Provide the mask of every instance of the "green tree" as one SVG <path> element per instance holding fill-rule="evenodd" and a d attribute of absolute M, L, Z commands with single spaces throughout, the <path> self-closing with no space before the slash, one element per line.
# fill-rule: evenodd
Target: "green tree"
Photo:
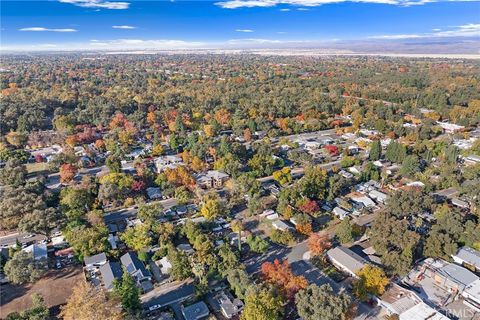
<path fill-rule="evenodd" d="M 417 157 L 413 155 L 409 155 L 404 159 L 402 163 L 402 167 L 400 171 L 401 174 L 408 177 L 413 177 L 415 173 L 419 172 L 420 170 L 420 163 Z"/>
<path fill-rule="evenodd" d="M 417 215 L 417 214 L 430 211 L 433 205 L 433 200 L 431 196 L 424 191 L 416 188 L 411 189 L 396 191 L 387 198 L 385 211 L 392 215 L 398 219 L 401 219 L 405 217 Z"/>
<path fill-rule="evenodd" d="M 304 176 L 297 182 L 296 187 L 300 193 L 302 195 L 312 200 L 324 200 L 327 194 L 328 180 L 328 176 L 326 171 L 319 166 L 315 166 L 313 167 L 308 167 L 305 169 Z"/>
<path fill-rule="evenodd" d="M 296 242 L 295 241 L 295 237 L 290 231 L 286 230 L 285 231 L 279 230 L 273 230 L 270 235 L 270 238 L 273 242 L 287 246 L 287 245 L 291 245 Z"/>
<path fill-rule="evenodd" d="M 110 172 L 116 173 L 120 173 L 122 167 L 120 159 L 117 155 L 112 155 L 108 156 L 105 162 L 106 165 Z"/>
<path fill-rule="evenodd" d="M 316 320 L 320 319 L 325 320 L 347 320 L 351 304 L 351 300 L 349 296 L 344 293 L 338 294 L 334 293 L 330 285 L 326 284 L 319 286 L 315 284 L 311 284 L 305 289 L 300 290 L 296 295 L 295 298 L 297 310 L 300 317 L 305 320 Z"/>
<path fill-rule="evenodd" d="M 407 155 L 407 151 L 406 147 L 402 144 L 398 142 L 394 141 L 392 141 L 387 147 L 386 153 L 385 155 L 386 159 L 392 162 L 398 163 L 402 163 L 405 158 Z"/>
<path fill-rule="evenodd" d="M 16 188 L 6 187 L 1 191 L 0 204 L 0 229 L 13 229 L 17 228 L 19 223 L 26 215 L 31 213 L 35 210 L 43 210 L 47 207 L 41 196 L 23 187 Z"/>
<path fill-rule="evenodd" d="M 283 312 L 283 302 L 279 295 L 270 291 L 266 289 L 252 289 L 247 295 L 245 299 L 245 307 L 243 311 L 240 320 L 275 320 L 280 319 Z"/>
<path fill-rule="evenodd" d="M 418 245 L 420 237 L 416 232 L 410 230 L 408 221 L 404 219 L 399 220 L 387 212 L 380 212 L 375 219 L 369 232 L 371 242 L 377 253 L 381 256 L 382 262 L 389 274 L 404 275 L 410 270 L 415 257 L 415 249 Z"/>
<path fill-rule="evenodd" d="M 336 234 L 340 242 L 340 243 L 344 244 L 353 241 L 353 230 L 350 221 L 348 217 L 341 221 L 341 223 L 337 226 L 336 230 Z"/>
<path fill-rule="evenodd" d="M 63 224 L 63 216 L 59 213 L 57 209 L 51 207 L 43 210 L 34 210 L 30 213 L 28 213 L 20 220 L 18 225 L 18 229 L 25 232 L 41 234 L 50 237 L 51 231 L 62 226 Z"/>
<path fill-rule="evenodd" d="M 224 214 L 225 210 L 225 209 L 221 201 L 217 199 L 209 199 L 205 201 L 200 210 L 200 212 L 205 218 L 209 220 L 213 220 L 218 217 Z"/>
<path fill-rule="evenodd" d="M 284 185 L 290 183 L 292 180 L 291 170 L 289 167 L 285 167 L 280 170 L 273 172 L 273 179 L 282 185 Z"/>
<path fill-rule="evenodd" d="M 152 239 L 150 233 L 150 227 L 146 224 L 138 224 L 133 227 L 128 228 L 120 235 L 120 239 L 125 242 L 128 247 L 136 251 L 139 251 L 146 248 L 151 245 Z"/>
<path fill-rule="evenodd" d="M 175 199 L 177 199 L 178 203 L 181 204 L 187 204 L 190 200 L 192 196 L 189 190 L 184 186 L 180 186 L 175 189 Z"/>
<path fill-rule="evenodd" d="M 144 204 L 140 205 L 137 216 L 144 222 L 153 222 L 157 220 L 162 214 L 163 208 L 162 204 L 158 202 L 154 202 L 156 203 Z"/>
<path fill-rule="evenodd" d="M 238 257 L 235 253 L 231 248 L 229 244 L 225 243 L 219 247 L 217 251 L 217 255 L 220 259 L 219 263 L 218 264 L 218 270 L 220 274 L 222 277 L 226 276 L 229 271 L 240 267 L 240 263 Z"/>
<path fill-rule="evenodd" d="M 227 273 L 227 277 L 226 277 L 230 287 L 238 298 L 244 299 L 247 291 L 253 283 L 244 269 L 234 268 L 236 269 L 230 269 Z"/>
<path fill-rule="evenodd" d="M 264 253 L 268 250 L 269 246 L 269 242 L 263 239 L 259 236 L 248 235 L 246 240 L 248 245 L 249 245 L 251 251 L 258 253 Z"/>
<path fill-rule="evenodd" d="M 380 159 L 381 157 L 381 153 L 382 149 L 381 148 L 381 144 L 379 140 L 375 140 L 371 143 L 369 153 L 369 160 L 372 161 L 376 161 Z"/>
<path fill-rule="evenodd" d="M 31 298 L 32 300 L 32 305 L 30 308 L 23 311 L 19 313 L 17 312 L 11 313 L 7 315 L 6 320 L 45 320 L 49 319 L 49 310 L 45 305 L 43 297 L 38 293 L 33 293 Z"/>
<path fill-rule="evenodd" d="M 170 273 L 173 279 L 178 280 L 185 280 L 193 275 L 192 271 L 192 267 L 189 261 L 188 257 L 184 252 L 176 250 L 175 248 L 170 248 L 168 251 L 168 258 L 172 266 Z"/>
<path fill-rule="evenodd" d="M 15 284 L 20 284 L 37 281 L 44 273 L 47 269 L 47 263 L 46 259 L 34 260 L 32 253 L 28 253 L 24 251 L 19 251 L 9 260 L 5 263 L 4 270 L 5 274 L 8 280 Z"/>
<path fill-rule="evenodd" d="M 139 291 L 133 278 L 129 273 L 124 270 L 121 280 L 115 280 L 114 287 L 114 293 L 118 296 L 121 301 L 123 309 L 131 313 L 140 310 L 141 304 L 139 297 Z"/>
<path fill-rule="evenodd" d="M 20 160 L 12 158 L 14 159 L 9 159 L 6 163 L 4 168 L 0 170 L 0 185 L 6 186 L 8 185 L 16 187 L 25 184 L 27 173 L 26 167 L 22 164 Z"/>
<path fill-rule="evenodd" d="M 89 227 L 89 226 L 76 223 L 67 225 L 64 234 L 65 237 L 68 242 L 73 248 L 77 257 L 82 261 L 85 256 L 89 256 L 106 251 L 109 249 L 108 241 L 108 230 L 103 223 Z"/>
<path fill-rule="evenodd" d="M 424 256 L 447 259 L 457 251 L 460 239 L 462 235 L 465 235 L 466 227 L 470 227 L 472 223 L 465 223 L 462 213 L 445 205 L 435 213 L 437 220 L 435 224 L 431 228 L 425 243 L 424 252 Z"/>

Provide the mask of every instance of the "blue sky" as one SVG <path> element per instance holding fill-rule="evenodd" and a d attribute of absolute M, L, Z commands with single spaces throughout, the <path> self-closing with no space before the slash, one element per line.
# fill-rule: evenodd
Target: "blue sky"
<path fill-rule="evenodd" d="M 20 1 L 1 1 L 1 49 L 25 50 L 38 49 L 154 49 L 240 47 L 313 46 L 318 43 L 352 40 L 367 41 L 372 40 L 400 40 L 429 38 L 480 37 L 480 2 L 472 1 L 394 0 L 359 0 L 355 2 L 340 0 L 230 0 L 208 1 L 132 1 L 81 0 Z"/>

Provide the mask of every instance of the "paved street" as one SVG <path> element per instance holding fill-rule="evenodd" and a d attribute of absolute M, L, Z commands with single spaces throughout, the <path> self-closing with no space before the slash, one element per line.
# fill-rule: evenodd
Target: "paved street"
<path fill-rule="evenodd" d="M 117 221 L 131 218 L 136 217 L 138 210 L 138 206 L 133 206 L 131 207 L 113 211 L 104 215 L 104 219 L 105 223 L 109 223 Z M 173 207 L 177 205 L 177 200 L 174 198 L 158 201 L 163 207 L 164 209 L 168 209 Z M 152 203 L 156 203 L 154 202 L 149 202 Z"/>
<path fill-rule="evenodd" d="M 332 167 L 340 164 L 341 160 L 335 160 L 337 161 L 327 162 L 329 163 L 319 164 L 318 166 L 328 171 L 328 170 L 332 169 Z M 304 167 L 299 167 L 301 168 L 294 168 L 291 170 L 291 174 L 294 175 L 298 176 L 302 176 L 304 172 Z M 273 175 L 265 177 L 257 178 L 258 182 L 264 183 L 273 181 Z"/>
<path fill-rule="evenodd" d="M 20 243 L 24 244 L 25 243 L 36 241 L 41 241 L 45 239 L 46 239 L 46 237 L 42 235 L 33 235 L 33 237 L 29 237 L 25 238 L 24 237 L 31 234 L 27 233 L 16 233 L 9 235 L 1 237 L 0 238 L 0 247 L 8 247 L 13 245 L 16 243 L 16 239 L 18 239 Z"/>

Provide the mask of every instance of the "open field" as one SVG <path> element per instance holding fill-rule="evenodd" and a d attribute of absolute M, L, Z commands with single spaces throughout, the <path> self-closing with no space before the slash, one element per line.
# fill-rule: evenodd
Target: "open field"
<path fill-rule="evenodd" d="M 30 307 L 31 303 L 31 294 L 38 293 L 43 296 L 48 307 L 52 307 L 64 304 L 71 293 L 74 286 L 84 279 L 84 276 L 81 267 L 71 267 L 60 270 L 51 270 L 41 279 L 32 285 L 16 285 L 8 284 L 0 286 L 0 318 L 5 318 L 9 313 L 22 311 Z"/>

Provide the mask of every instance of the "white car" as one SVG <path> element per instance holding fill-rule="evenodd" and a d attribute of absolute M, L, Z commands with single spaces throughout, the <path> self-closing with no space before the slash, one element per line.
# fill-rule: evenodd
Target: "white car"
<path fill-rule="evenodd" d="M 152 305 L 154 306 L 149 307 L 149 311 L 153 311 L 158 309 L 162 306 L 158 304 L 156 305 Z"/>

